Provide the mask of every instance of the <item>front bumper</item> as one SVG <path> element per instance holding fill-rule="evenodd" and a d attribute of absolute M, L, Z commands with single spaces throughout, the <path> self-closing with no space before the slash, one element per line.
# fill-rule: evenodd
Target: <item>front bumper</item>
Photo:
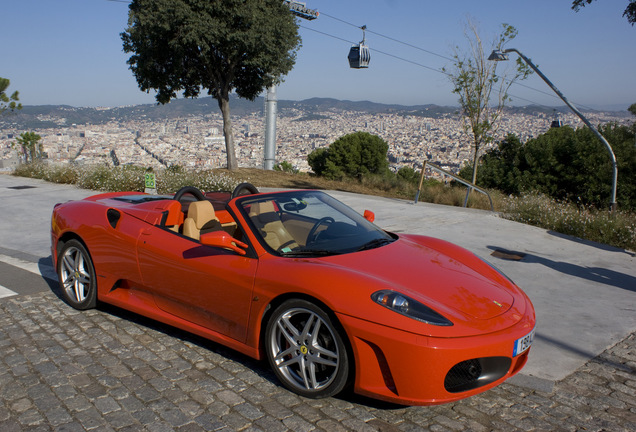
<path fill-rule="evenodd" d="M 501 383 L 521 370 L 527 361 L 529 349 L 513 358 L 514 341 L 530 332 L 535 325 L 534 318 L 527 316 L 513 326 L 501 331 L 477 336 L 454 338 L 438 338 L 419 335 L 340 314 L 339 319 L 349 336 L 355 360 L 356 371 L 355 392 L 367 396 L 395 403 L 410 405 L 431 405 L 451 402 L 480 393 Z"/>

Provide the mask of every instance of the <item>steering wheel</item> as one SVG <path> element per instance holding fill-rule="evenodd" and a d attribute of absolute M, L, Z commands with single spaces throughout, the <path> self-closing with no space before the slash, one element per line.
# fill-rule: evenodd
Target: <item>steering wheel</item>
<path fill-rule="evenodd" d="M 254 194 L 258 194 L 259 192 L 257 188 L 255 186 L 248 182 L 244 182 L 235 187 L 231 195 L 232 199 L 237 197 L 238 196 L 243 195 Z"/>
<path fill-rule="evenodd" d="M 319 227 L 324 224 L 330 224 L 336 221 L 331 217 L 323 217 L 317 221 L 311 229 L 307 237 L 307 241 L 306 242 L 307 244 L 312 243 L 316 241 L 317 237 L 316 233 Z"/>
<path fill-rule="evenodd" d="M 180 201 L 183 196 L 187 194 L 193 195 L 198 201 L 202 201 L 206 199 L 202 191 L 197 188 L 193 186 L 185 186 L 178 190 L 175 194 L 173 200 Z"/>

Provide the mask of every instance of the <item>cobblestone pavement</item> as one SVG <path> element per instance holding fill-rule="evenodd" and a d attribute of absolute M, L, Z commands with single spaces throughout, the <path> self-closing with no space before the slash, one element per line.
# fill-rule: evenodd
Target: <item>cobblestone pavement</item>
<path fill-rule="evenodd" d="M 266 365 L 209 342 L 112 308 L 80 312 L 71 309 L 52 293 L 7 298 L 0 301 L 0 430 L 4 432 L 38 430 L 79 431 L 200 431 L 205 430 L 324 431 L 408 431 L 421 430 L 444 431 L 587 430 L 636 431 L 636 334 L 631 335 L 555 386 L 551 394 L 532 391 L 506 384 L 475 397 L 456 403 L 433 407 L 398 407 L 356 397 L 310 400 L 299 397 L 280 387 Z"/>

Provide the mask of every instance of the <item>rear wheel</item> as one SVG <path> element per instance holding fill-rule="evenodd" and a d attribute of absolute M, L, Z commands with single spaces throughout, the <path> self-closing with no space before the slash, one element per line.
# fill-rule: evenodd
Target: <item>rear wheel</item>
<path fill-rule="evenodd" d="M 323 309 L 308 301 L 297 299 L 286 301 L 274 311 L 267 324 L 266 335 L 266 351 L 269 363 L 280 380 L 287 388 L 305 397 L 316 398 L 328 397 L 339 393 L 347 385 L 349 377 L 349 356 L 343 340 L 338 330 L 327 313 Z"/>
<path fill-rule="evenodd" d="M 57 270 L 59 283 L 63 297 L 72 307 L 82 310 L 93 308 L 96 306 L 96 302 L 97 296 L 95 270 L 90 255 L 82 243 L 77 240 L 73 239 L 64 244 L 60 253 L 58 260 Z"/>

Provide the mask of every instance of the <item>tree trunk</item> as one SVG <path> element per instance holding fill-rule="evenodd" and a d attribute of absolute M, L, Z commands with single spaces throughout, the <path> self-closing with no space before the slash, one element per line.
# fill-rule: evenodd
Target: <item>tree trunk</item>
<path fill-rule="evenodd" d="M 479 147 L 480 147 L 476 142 L 475 145 L 475 150 L 473 158 L 473 171 L 471 184 L 472 183 L 476 185 L 477 168 L 479 157 L 478 153 L 479 151 Z M 468 200 L 470 193 L 472 190 L 472 188 L 468 186 L 464 202 L 463 207 L 467 207 Z"/>
<path fill-rule="evenodd" d="M 221 110 L 223 119 L 223 131 L 226 145 L 227 163 L 227 170 L 234 170 L 238 168 L 237 160 L 236 159 L 234 146 L 232 124 L 230 114 L 229 95 L 217 96 L 218 104 Z"/>

